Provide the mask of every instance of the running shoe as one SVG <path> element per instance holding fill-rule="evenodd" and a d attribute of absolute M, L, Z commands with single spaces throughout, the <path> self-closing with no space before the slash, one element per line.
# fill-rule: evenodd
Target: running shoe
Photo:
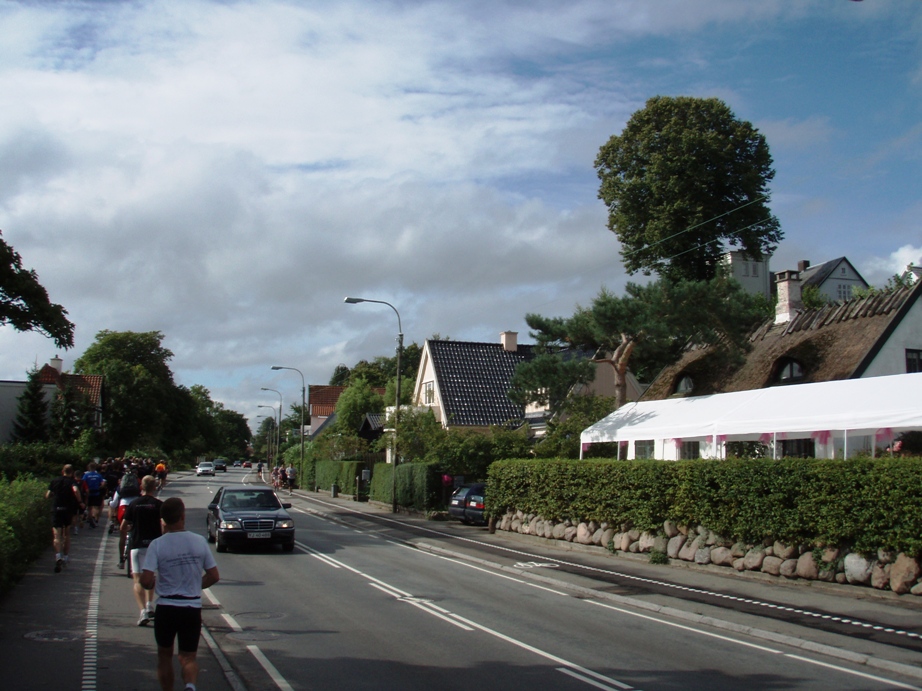
<path fill-rule="evenodd" d="M 120 569 L 124 569 L 125 567 L 125 560 L 123 559 L 118 562 L 118 568 Z"/>
<path fill-rule="evenodd" d="M 137 623 L 137 626 L 146 626 L 150 620 L 149 613 L 145 610 L 141 615 Z"/>
<path fill-rule="evenodd" d="M 55 564 L 54 571 L 56 573 L 60 573 L 64 565 L 64 560 L 62 559 L 57 559 Z"/>

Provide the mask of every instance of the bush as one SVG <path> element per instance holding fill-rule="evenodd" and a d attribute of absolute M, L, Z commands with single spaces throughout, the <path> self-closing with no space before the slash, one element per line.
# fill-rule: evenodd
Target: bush
<path fill-rule="evenodd" d="M 316 480 L 317 486 L 323 489 L 330 489 L 334 483 L 338 486 L 340 492 L 353 496 L 357 493 L 356 482 L 356 476 L 360 476 L 366 465 L 363 461 L 318 461 L 316 465 Z"/>
<path fill-rule="evenodd" d="M 397 502 L 399 506 L 408 507 L 421 511 L 425 511 L 438 507 L 441 488 L 441 476 L 437 464 L 417 463 L 404 463 L 397 467 Z M 393 466 L 386 463 L 379 463 L 374 465 L 370 489 L 370 499 L 390 504 L 393 502 Z"/>
<path fill-rule="evenodd" d="M 47 487 L 45 482 L 31 478 L 21 477 L 9 482 L 4 478 L 0 478 L 0 593 L 7 592 L 24 573 L 29 564 L 39 557 L 48 547 L 51 533 L 50 506 L 43 496 Z"/>
<path fill-rule="evenodd" d="M 15 444 L 0 446 L 0 475 L 4 475 L 11 480 L 21 476 L 31 476 L 50 479 L 61 474 L 62 467 L 66 464 L 71 464 L 78 469 L 84 469 L 90 459 L 81 457 L 73 448 L 47 443 L 38 443 L 34 444 Z"/>
<path fill-rule="evenodd" d="M 922 462 L 921 458 L 845 459 L 744 459 L 677 461 L 525 460 L 496 462 L 490 468 L 487 486 L 487 514 L 500 517 L 508 508 L 538 514 L 548 519 L 607 522 L 617 526 L 625 524 L 641 530 L 657 530 L 666 519 L 680 523 L 705 526 L 728 539 L 757 544 L 768 538 L 788 543 L 847 546 L 866 554 L 881 548 L 919 556 L 922 552 Z"/>

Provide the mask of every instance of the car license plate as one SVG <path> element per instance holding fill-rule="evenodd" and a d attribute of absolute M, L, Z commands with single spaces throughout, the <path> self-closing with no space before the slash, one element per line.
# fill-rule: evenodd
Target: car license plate
<path fill-rule="evenodd" d="M 271 532 L 247 532 L 247 538 L 252 539 L 267 539 L 271 538 Z"/>

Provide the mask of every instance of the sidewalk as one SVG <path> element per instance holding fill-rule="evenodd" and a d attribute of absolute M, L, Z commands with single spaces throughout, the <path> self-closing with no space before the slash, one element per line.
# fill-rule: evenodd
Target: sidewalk
<path fill-rule="evenodd" d="M 132 594 L 132 580 L 117 568 L 118 535 L 108 535 L 106 521 L 95 529 L 85 528 L 71 539 L 70 563 L 60 574 L 53 573 L 54 555 L 50 544 L 44 556 L 33 565 L 14 589 L 0 600 L 0 666 L 4 671 L 4 688 L 94 691 L 98 689 L 159 689 L 156 674 L 156 648 L 152 625 L 137 627 L 138 610 Z M 198 650 L 200 688 L 225 691 L 232 690 L 217 659 L 204 638 Z M 182 689 L 177 664 L 175 688 Z"/>

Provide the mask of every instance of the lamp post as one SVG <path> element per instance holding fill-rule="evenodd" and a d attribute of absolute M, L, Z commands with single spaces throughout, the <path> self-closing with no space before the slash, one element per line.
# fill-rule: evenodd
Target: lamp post
<path fill-rule="evenodd" d="M 271 437 L 267 437 L 267 463 L 271 465 L 271 454 L 272 444 Z M 266 405 L 260 405 L 257 407 L 264 408 L 269 408 L 273 411 L 272 418 L 271 418 L 274 424 L 276 419 L 275 410 L 274 406 Z"/>
<path fill-rule="evenodd" d="M 347 304 L 356 304 L 366 302 L 386 305 L 395 312 L 398 322 L 398 342 L 396 360 L 397 377 L 396 382 L 396 404 L 394 424 L 394 445 L 393 449 L 394 459 L 394 466 L 392 476 L 392 513 L 398 513 L 396 482 L 398 458 L 398 444 L 397 439 L 401 392 L 401 358 L 403 343 L 403 335 L 401 320 L 398 310 L 390 303 L 385 301 L 353 297 L 345 297 L 343 301 Z"/>
<path fill-rule="evenodd" d="M 293 367 L 281 366 L 272 366 L 271 370 L 289 370 L 297 372 L 300 375 L 302 383 L 302 401 L 301 412 L 300 435 L 300 466 L 298 470 L 299 474 L 299 479 L 303 477 L 304 469 L 304 419 L 306 403 L 306 387 L 304 375 L 299 369 Z"/>
<path fill-rule="evenodd" d="M 280 403 L 278 417 L 278 423 L 276 431 L 276 453 L 278 454 L 280 450 L 280 430 L 282 414 L 283 405 L 282 396 L 281 392 L 270 388 L 262 387 L 261 390 L 264 391 L 271 391 L 276 393 L 279 395 Z M 278 459 L 275 460 L 278 462 Z"/>

